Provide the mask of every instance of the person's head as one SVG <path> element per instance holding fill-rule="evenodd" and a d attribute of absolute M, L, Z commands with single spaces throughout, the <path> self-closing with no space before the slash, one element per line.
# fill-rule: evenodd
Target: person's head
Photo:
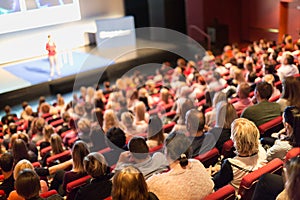
<path fill-rule="evenodd" d="M 128 112 L 125 112 L 121 114 L 121 121 L 124 126 L 128 128 L 128 127 L 132 127 L 133 125 L 134 119 L 134 115 L 132 113 Z"/>
<path fill-rule="evenodd" d="M 24 108 L 26 114 L 29 115 L 33 115 L 33 110 L 31 106 L 29 105 Z"/>
<path fill-rule="evenodd" d="M 14 158 L 15 163 L 22 159 L 29 159 L 28 150 L 25 142 L 21 139 L 16 139 L 13 144 L 12 150 Z"/>
<path fill-rule="evenodd" d="M 4 108 L 5 113 L 8 114 L 11 112 L 11 107 L 8 105 L 7 104 Z"/>
<path fill-rule="evenodd" d="M 230 129 L 231 125 L 231 124 L 238 116 L 235 109 L 232 104 L 228 103 L 223 101 L 223 102 L 218 103 L 216 107 L 216 125 L 217 127 L 221 127 L 225 129 Z"/>
<path fill-rule="evenodd" d="M 34 127 L 38 132 L 42 133 L 42 131 L 46 123 L 45 119 L 40 117 L 41 118 L 39 118 L 36 120 L 34 125 L 36 126 Z"/>
<path fill-rule="evenodd" d="M 21 171 L 25 169 L 29 169 L 34 170 L 34 168 L 31 162 L 26 159 L 23 159 L 21 160 L 17 163 L 16 164 L 14 168 L 13 175 L 14 179 L 16 180 L 20 172 Z"/>
<path fill-rule="evenodd" d="M 213 105 L 211 106 L 215 107 L 217 103 L 221 102 L 222 101 L 227 101 L 226 93 L 222 92 L 218 92 L 214 94 L 213 101 Z"/>
<path fill-rule="evenodd" d="M 40 109 L 41 113 L 43 114 L 50 113 L 50 109 L 51 107 L 49 103 L 45 102 L 41 104 Z"/>
<path fill-rule="evenodd" d="M 71 117 L 69 113 L 70 112 L 64 112 L 62 115 L 63 120 L 66 124 L 67 123 L 69 122 Z"/>
<path fill-rule="evenodd" d="M 166 157 L 169 162 L 170 163 L 174 163 L 172 162 L 178 161 L 182 168 L 188 165 L 188 159 L 191 155 L 191 149 L 190 144 L 191 146 L 191 142 L 183 133 L 176 131 L 174 131 L 170 133 L 166 139 L 164 145 L 165 149 L 165 153 Z"/>
<path fill-rule="evenodd" d="M 185 123 L 188 131 L 189 131 L 190 134 L 197 134 L 195 133 L 199 132 L 203 131 L 205 123 L 205 119 L 204 114 L 196 109 L 190 109 L 186 114 L 186 119 Z"/>
<path fill-rule="evenodd" d="M 162 88 L 160 91 L 160 97 L 162 101 L 166 104 L 168 104 L 169 96 L 169 90 L 165 88 Z"/>
<path fill-rule="evenodd" d="M 58 154 L 63 152 L 64 150 L 62 143 L 62 141 L 61 136 L 56 133 L 55 133 L 51 135 L 50 139 L 50 143 L 52 150 L 53 154 Z"/>
<path fill-rule="evenodd" d="M 93 152 L 84 157 L 83 163 L 85 171 L 94 178 L 97 178 L 102 176 L 106 174 L 107 172 L 107 166 L 108 166 L 104 156 L 101 153 L 97 152 Z"/>
<path fill-rule="evenodd" d="M 106 128 L 107 129 L 111 128 L 112 127 L 117 127 L 119 126 L 119 122 L 117 118 L 116 113 L 111 109 L 107 109 L 109 110 L 105 110 L 103 118 L 104 118 L 104 125 Z"/>
<path fill-rule="evenodd" d="M 18 194 L 19 195 L 25 199 L 28 200 L 39 196 L 39 192 L 41 189 L 39 176 L 36 174 L 34 170 L 30 169 L 23 169 L 19 174 L 15 182 L 15 187 Z"/>
<path fill-rule="evenodd" d="M 163 124 L 162 120 L 157 116 L 159 115 L 152 115 L 149 120 L 148 127 L 148 140 L 156 140 L 158 144 L 159 145 L 163 144 L 165 137 L 164 139 L 163 128 Z"/>
<path fill-rule="evenodd" d="M 268 100 L 271 96 L 273 92 L 273 90 L 272 86 L 268 83 L 263 81 L 264 82 L 261 82 L 257 83 L 255 90 L 255 95 L 258 101 L 261 100 Z"/>
<path fill-rule="evenodd" d="M 120 148 L 121 149 L 125 146 L 126 142 L 126 138 L 125 134 L 122 129 L 114 127 L 113 127 L 109 129 L 106 134 L 106 142 L 108 146 L 112 149 Z"/>
<path fill-rule="evenodd" d="M 139 169 L 133 166 L 128 166 L 117 172 L 116 173 L 113 178 L 112 183 L 112 199 L 115 200 L 125 199 L 128 200 L 137 200 L 135 199 L 144 200 L 148 200 L 148 195 L 149 197 L 147 185 L 144 178 L 143 174 L 141 173 Z"/>
<path fill-rule="evenodd" d="M 146 143 L 145 139 L 143 137 L 135 136 L 132 138 L 131 138 L 128 144 L 128 148 L 130 152 L 131 152 L 134 159 L 141 160 L 146 159 L 149 155 L 149 148 Z"/>
<path fill-rule="evenodd" d="M 275 79 L 273 75 L 271 74 L 266 74 L 263 79 L 263 81 L 267 82 L 273 86 L 274 84 Z"/>
<path fill-rule="evenodd" d="M 138 101 L 140 102 L 137 102 L 134 109 L 135 112 L 135 116 L 138 122 L 139 121 L 145 120 L 146 107 L 145 105 L 142 101 Z"/>
<path fill-rule="evenodd" d="M 49 141 L 51 136 L 51 135 L 55 133 L 55 131 L 52 125 L 45 125 L 43 131 L 44 137 L 46 141 Z"/>
<path fill-rule="evenodd" d="M 82 141 L 78 141 L 73 145 L 72 150 L 73 168 L 78 170 L 81 174 L 82 173 L 84 172 L 83 161 L 84 157 L 89 154 L 89 149 L 86 143 Z"/>
<path fill-rule="evenodd" d="M 292 54 L 288 53 L 287 52 L 284 56 L 283 64 L 284 63 L 286 65 L 290 65 L 294 64 L 294 58 Z"/>
<path fill-rule="evenodd" d="M 78 127 L 79 131 L 85 134 L 89 134 L 91 130 L 91 124 L 90 120 L 89 120 L 86 118 L 82 118 L 78 121 L 77 125 L 77 129 Z"/>
<path fill-rule="evenodd" d="M 298 98 L 300 94 L 299 90 L 300 86 L 300 81 L 296 78 L 292 76 L 291 76 L 283 79 L 282 85 L 283 87 L 282 98 L 287 99 L 290 105 L 295 105 L 299 106 L 300 104 L 297 102 L 299 102 L 299 98 Z"/>
<path fill-rule="evenodd" d="M 300 189 L 299 191 L 300 183 L 300 157 L 299 155 L 291 159 L 285 163 L 284 172 L 285 180 L 286 178 L 285 186 L 287 193 L 288 199 L 292 200 L 296 200 L 300 199 Z"/>
<path fill-rule="evenodd" d="M 22 107 L 24 111 L 25 109 L 28 105 L 29 105 L 27 101 L 23 101 L 22 103 Z"/>
<path fill-rule="evenodd" d="M 289 140 L 292 146 L 296 147 L 300 147 L 300 111 L 297 107 L 293 106 L 289 106 L 285 108 L 283 115 L 283 121 L 286 132 L 289 138 Z"/>
<path fill-rule="evenodd" d="M 244 99 L 249 97 L 249 95 L 251 88 L 249 84 L 245 82 L 241 83 L 240 83 L 237 88 L 237 94 L 240 99 Z"/>
<path fill-rule="evenodd" d="M 185 123 L 186 119 L 186 113 L 190 110 L 194 108 L 195 108 L 193 101 L 190 99 L 186 99 L 184 103 L 181 105 L 180 110 L 180 117 L 183 123 Z"/>
<path fill-rule="evenodd" d="M 231 139 L 232 139 L 238 155 L 246 156 L 250 156 L 256 153 L 258 153 L 259 145 L 259 140 L 260 134 L 258 129 L 255 124 L 251 121 L 247 119 L 243 118 L 237 118 L 232 122 L 231 127 Z"/>
<path fill-rule="evenodd" d="M 3 153 L 5 154 L 1 155 L 0 160 L 0 167 L 2 172 L 11 172 L 13 169 L 14 162 L 14 158 L 12 154 L 10 153 Z"/>

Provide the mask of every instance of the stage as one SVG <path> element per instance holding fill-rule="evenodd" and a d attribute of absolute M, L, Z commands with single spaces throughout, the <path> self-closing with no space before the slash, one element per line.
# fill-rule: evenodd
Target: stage
<path fill-rule="evenodd" d="M 179 56 L 174 53 L 178 47 L 176 45 L 164 43 L 158 43 L 159 48 L 154 48 L 153 41 L 141 40 L 137 39 L 137 48 L 131 49 L 122 48 L 114 49 L 98 49 L 94 46 L 86 46 L 66 53 L 65 58 L 63 54 L 60 55 L 61 65 L 61 76 L 55 75 L 50 81 L 50 71 L 49 63 L 46 56 L 0 65 L 0 107 L 2 108 L 8 104 L 12 106 L 21 104 L 23 100 L 30 101 L 43 95 L 44 96 L 54 95 L 58 93 L 64 94 L 76 90 L 81 86 L 92 86 L 107 80 L 112 81 L 131 71 L 134 68 L 138 66 L 148 64 L 149 75 L 153 75 L 154 71 L 150 69 L 149 63 L 153 63 L 157 65 L 165 61 L 175 61 Z M 69 60 L 68 54 L 72 56 L 72 61 Z M 150 47 L 145 49 L 145 46 Z"/>

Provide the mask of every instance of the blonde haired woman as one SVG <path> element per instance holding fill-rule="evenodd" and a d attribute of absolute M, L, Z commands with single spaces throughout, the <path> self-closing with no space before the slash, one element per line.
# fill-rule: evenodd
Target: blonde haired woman
<path fill-rule="evenodd" d="M 251 121 L 247 119 L 243 118 L 237 118 L 231 125 L 231 139 L 233 140 L 234 146 L 236 150 L 236 157 L 227 159 L 223 163 L 220 170 L 213 178 L 215 185 L 215 190 L 216 190 L 230 183 L 232 185 L 237 189 L 238 189 L 241 181 L 243 177 L 249 173 L 254 171 L 266 164 L 266 152 L 261 145 L 259 140 L 260 135 L 258 129 L 255 124 Z"/>
<path fill-rule="evenodd" d="M 140 101 L 138 102 L 137 102 L 134 109 L 135 119 L 134 124 L 139 127 L 137 128 L 143 132 L 145 132 L 148 126 L 149 116 L 149 115 L 146 111 L 146 107 L 144 103 Z"/>
<path fill-rule="evenodd" d="M 104 112 L 103 129 L 103 131 L 106 133 L 110 128 L 115 127 L 119 127 L 119 122 L 115 112 L 111 109 L 109 109 Z"/>
<path fill-rule="evenodd" d="M 113 178 L 112 195 L 112 199 L 115 200 L 125 199 L 128 200 L 137 200 L 135 199 L 144 200 L 155 200 L 158 198 L 152 193 L 148 193 L 148 188 L 143 175 L 139 170 L 139 169 L 133 166 L 128 166 L 121 170 L 116 173 Z"/>

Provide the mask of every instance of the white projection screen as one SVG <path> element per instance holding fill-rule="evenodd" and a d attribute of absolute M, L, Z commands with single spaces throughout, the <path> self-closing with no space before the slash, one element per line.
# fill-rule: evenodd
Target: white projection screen
<path fill-rule="evenodd" d="M 79 3 L 78 0 L 0 0 L 0 34 L 23 30 L 46 26 L 79 20 L 81 19 Z"/>

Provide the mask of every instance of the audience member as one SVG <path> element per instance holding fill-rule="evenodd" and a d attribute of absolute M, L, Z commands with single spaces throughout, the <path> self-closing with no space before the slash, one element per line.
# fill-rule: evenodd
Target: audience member
<path fill-rule="evenodd" d="M 8 197 L 10 193 L 14 190 L 14 184 L 15 180 L 13 176 L 14 159 L 12 154 L 10 153 L 4 153 L 0 158 L 0 166 L 2 174 L 4 177 L 4 179 L 1 185 L 0 186 L 0 190 L 2 190 L 4 191 L 6 196 Z"/>
<path fill-rule="evenodd" d="M 155 194 L 151 193 L 153 192 L 148 192 L 148 188 L 143 175 L 137 167 L 132 166 L 128 166 L 123 169 L 115 174 L 112 181 L 113 182 L 112 189 L 112 199 L 115 200 L 125 199 L 132 200 L 138 199 L 141 200 L 158 200 L 158 199 Z"/>
<path fill-rule="evenodd" d="M 162 120 L 157 116 L 159 115 L 152 115 L 150 117 L 147 134 L 147 140 L 146 142 L 149 149 L 162 145 L 164 141 L 167 136 L 167 134 L 163 133 L 163 124 Z"/>
<path fill-rule="evenodd" d="M 244 82 L 244 83 L 239 84 L 237 88 L 237 96 L 239 97 L 238 101 L 233 104 L 234 107 L 237 112 L 237 113 L 241 113 L 243 110 L 249 106 L 252 106 L 253 104 L 249 96 L 250 91 L 251 89 L 248 83 Z"/>
<path fill-rule="evenodd" d="M 294 106 L 289 106 L 284 110 L 283 117 L 283 122 L 285 129 L 285 134 L 280 134 L 278 139 L 276 140 L 275 141 L 274 145 L 267 150 L 267 160 L 269 161 L 275 158 L 279 158 L 283 161 L 287 152 L 294 147 L 300 147 L 300 112 L 299 108 L 298 108 Z"/>
<path fill-rule="evenodd" d="M 220 170 L 213 178 L 215 185 L 215 191 L 229 183 L 234 186 L 236 190 L 238 189 L 241 181 L 244 176 L 263 166 L 266 162 L 266 152 L 260 144 L 259 139 L 260 135 L 258 129 L 254 123 L 244 118 L 237 118 L 231 125 L 231 138 L 233 141 L 236 152 L 237 155 L 233 158 L 228 158 L 223 162 Z"/>
<path fill-rule="evenodd" d="M 97 152 L 94 152 L 89 154 L 84 158 L 83 163 L 84 168 L 88 175 L 90 175 L 92 178 L 89 183 L 80 188 L 77 192 L 75 198 L 75 200 L 96 199 L 103 199 L 109 197 L 111 194 L 112 184 L 111 180 L 112 176 L 109 172 L 109 169 L 105 159 L 103 155 Z"/>
<path fill-rule="evenodd" d="M 117 163 L 115 170 L 118 171 L 129 165 L 133 165 L 139 169 L 143 174 L 146 179 L 153 175 L 153 174 L 161 172 L 167 169 L 168 164 L 167 161 L 162 153 L 158 152 L 154 153 L 151 157 L 149 151 L 149 149 L 144 138 L 142 137 L 135 136 L 129 141 L 128 145 L 129 151 L 122 152 Z"/>
<path fill-rule="evenodd" d="M 250 106 L 245 109 L 241 115 L 241 117 L 246 118 L 254 122 L 256 126 L 259 126 L 281 115 L 280 105 L 274 102 L 270 102 L 267 100 L 271 97 L 272 93 L 272 87 L 269 83 L 265 82 L 261 82 L 257 84 L 254 94 L 256 99 L 258 103 L 254 105 Z"/>

